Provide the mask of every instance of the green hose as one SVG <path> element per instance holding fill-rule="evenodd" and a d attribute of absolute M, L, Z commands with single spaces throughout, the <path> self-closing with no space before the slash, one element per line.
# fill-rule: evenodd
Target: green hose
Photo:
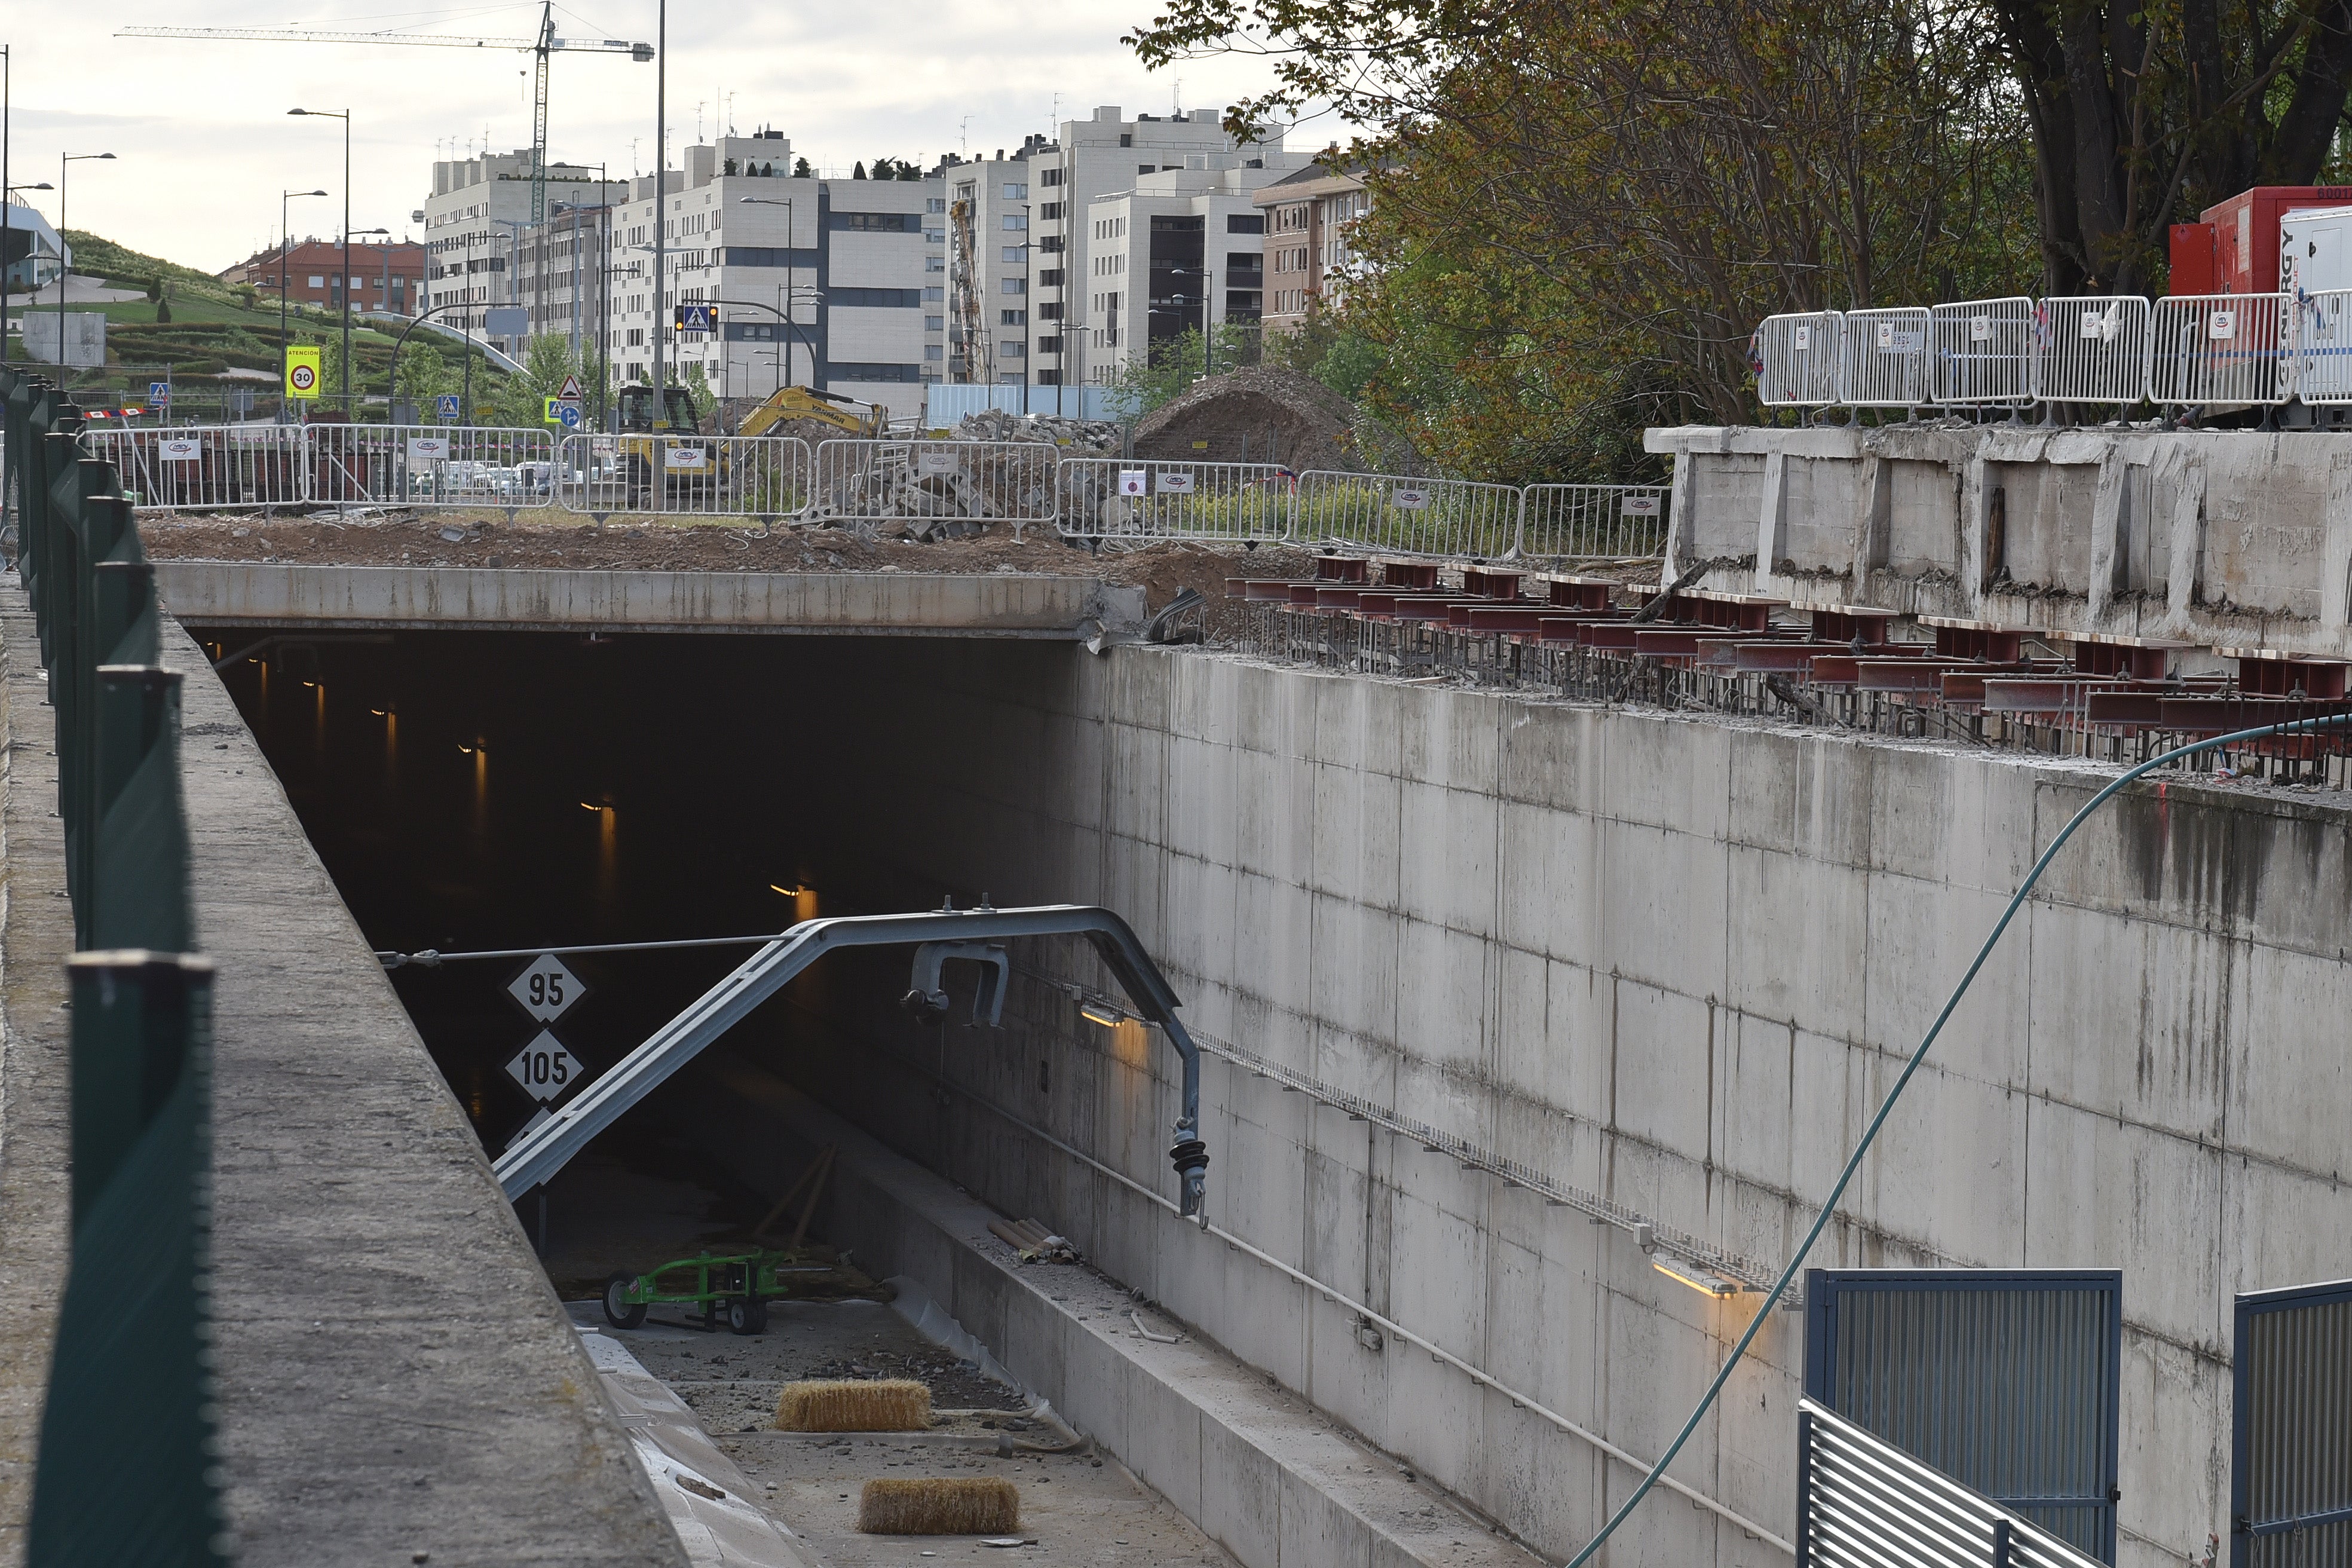
<path fill-rule="evenodd" d="M 2288 721 L 2236 731 L 2168 751 L 2126 772 L 2103 788 L 2070 819 L 2034 864 L 1982 943 L 1977 954 L 1879 1107 L 1807 1232 L 1752 1320 L 1674 1440 L 1643 1480 L 1594 1538 L 1564 1568 L 1581 1568 L 1639 1506 L 1694 1433 L 1818 1239 L 1895 1104 L 2042 874 L 2075 830 L 2112 796 L 2149 771 L 2196 754 L 2259 738 L 2352 721 L 2352 712 Z"/>

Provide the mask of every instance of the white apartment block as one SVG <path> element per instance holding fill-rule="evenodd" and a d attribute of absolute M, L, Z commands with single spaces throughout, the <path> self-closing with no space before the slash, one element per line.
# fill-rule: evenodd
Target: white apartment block
<path fill-rule="evenodd" d="M 1132 189 L 1090 201 L 1085 220 L 1088 241 L 1086 311 L 1090 372 L 1096 381 L 1108 384 L 1131 361 L 1148 356 L 1151 347 L 1193 330 L 1213 340 L 1217 327 L 1228 321 L 1258 325 L 1265 307 L 1265 216 L 1255 199 L 1257 190 L 1285 173 L 1225 154 L 1195 154 L 1188 165 L 1135 176 Z"/>
<path fill-rule="evenodd" d="M 531 202 L 531 153 L 527 150 L 433 163 L 431 195 L 411 218 L 423 226 L 426 255 L 425 306 L 461 306 L 434 318 L 470 332 L 485 332 L 484 312 L 489 308 L 520 303 L 515 279 L 525 265 L 523 235 L 530 227 Z M 593 205 L 626 195 L 623 182 L 600 183 L 596 171 L 574 164 L 551 164 L 546 171 L 546 201 L 551 216 L 560 204 Z M 511 352 L 517 334 L 499 334 L 494 341 Z"/>
<path fill-rule="evenodd" d="M 682 378 L 697 366 L 714 393 L 731 400 L 762 398 L 781 384 L 802 384 L 884 405 L 897 416 L 920 414 L 924 382 L 940 379 L 944 360 L 946 216 L 939 179 L 880 181 L 794 177 L 791 143 L 775 132 L 690 147 L 657 197 L 651 176 L 639 177 L 609 211 L 556 211 L 551 202 L 544 279 L 530 268 L 538 248 L 526 247 L 522 289 L 541 331 L 563 331 L 575 320 L 584 323 L 583 348 L 593 350 L 601 326 L 614 385 L 650 378 L 655 334 L 661 333 L 664 362 Z M 719 304 L 719 332 L 672 332 L 675 306 L 701 300 Z M 654 284 L 656 225 L 661 226 L 664 279 Z"/>
<path fill-rule="evenodd" d="M 1011 154 L 979 160 L 947 159 L 933 174 L 942 184 L 949 219 L 947 379 L 959 382 L 1071 384 L 1108 380 L 1089 322 L 1094 241 L 1087 211 L 1098 196 L 1133 191 L 1145 177 L 1186 172 L 1286 173 L 1299 163 L 1284 153 L 1279 132 L 1243 148 L 1221 129 L 1214 110 L 1125 119 L 1118 106 L 1103 106 L 1088 120 L 1063 121 L 1055 140 L 1034 135 Z M 1237 277 L 1215 309 L 1215 319 L 1253 319 L 1258 305 Z M 1244 197 L 1237 216 L 1255 213 Z"/>

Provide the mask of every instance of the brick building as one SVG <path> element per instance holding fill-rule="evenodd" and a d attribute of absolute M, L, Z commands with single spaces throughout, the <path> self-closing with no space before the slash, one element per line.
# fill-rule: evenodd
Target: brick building
<path fill-rule="evenodd" d="M 1346 225 L 1368 210 L 1369 199 L 1361 174 L 1321 161 L 1258 190 L 1253 198 L 1264 214 L 1265 300 L 1262 321 L 1267 333 L 1296 331 L 1314 310 L 1335 303 L 1333 274 L 1352 258 Z"/>
<path fill-rule="evenodd" d="M 289 300 L 331 310 L 340 307 L 345 295 L 341 241 L 306 237 L 285 250 L 282 263 L 278 247 L 261 251 L 218 275 L 230 285 L 249 284 L 274 303 L 283 271 Z M 358 308 L 412 316 L 420 307 L 425 252 L 422 243 L 372 241 L 355 235 L 350 254 L 349 295 Z"/>

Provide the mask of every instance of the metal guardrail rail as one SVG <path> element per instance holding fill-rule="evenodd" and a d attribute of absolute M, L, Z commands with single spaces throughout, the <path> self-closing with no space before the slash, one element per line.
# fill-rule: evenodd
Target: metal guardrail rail
<path fill-rule="evenodd" d="M 409 509 L 534 510 L 550 505 L 555 469 L 555 444 L 551 433 L 529 428 L 348 425 L 305 426 L 305 502 L 315 505 L 396 505 Z"/>
<path fill-rule="evenodd" d="M 70 962 L 71 1245 L 35 1467 L 25 1560 L 34 1568 L 136 1562 L 225 1563 L 226 1526 L 214 1448 L 209 1288 L 212 963 L 194 949 L 187 826 L 180 780 L 180 673 L 159 667 L 159 608 L 120 469 L 83 437 L 80 409 L 42 378 L 0 365 L 6 485 L 0 497 L 17 524 L 16 570 L 34 615 L 55 722 L 61 826 L 77 952 Z"/>
<path fill-rule="evenodd" d="M 1798 1405 L 1797 1568 L 2105 1568 L 2098 1562 L 1808 1397 Z"/>
<path fill-rule="evenodd" d="M 1513 487 L 1459 479 L 1415 478 L 1312 469 L 1298 476 L 1293 537 L 1300 541 L 1402 554 L 1501 559 L 1516 553 L 1518 546 L 1521 490 Z"/>
<path fill-rule="evenodd" d="M 1280 465 L 1179 460 L 1068 458 L 1059 463 L 1055 478 L 1057 528 L 1064 537 L 1095 539 L 1188 539 L 1224 542 L 1287 541 L 1293 531 L 1296 476 Z"/>
<path fill-rule="evenodd" d="M 666 437 L 659 451 L 662 483 L 658 505 L 654 501 L 656 447 L 651 437 L 619 435 L 574 435 L 563 439 L 555 467 L 555 501 L 567 512 L 600 518 L 617 512 L 657 511 L 666 515 L 756 521 L 764 526 L 803 515 L 811 505 L 814 458 L 806 441 L 792 437 Z"/>

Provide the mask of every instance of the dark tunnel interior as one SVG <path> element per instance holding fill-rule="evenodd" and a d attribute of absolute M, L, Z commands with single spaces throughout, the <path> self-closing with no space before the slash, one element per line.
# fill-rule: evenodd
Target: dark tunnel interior
<path fill-rule="evenodd" d="M 966 905 L 989 890 L 944 882 L 889 826 L 921 785 L 904 774 L 954 759 L 928 753 L 894 685 L 938 661 L 968 657 L 969 643 L 900 640 L 879 660 L 872 639 L 399 631 L 278 641 L 223 668 L 224 679 L 367 942 L 379 952 L 442 953 L 774 933 L 806 917 Z M 691 1075 L 680 1075 L 547 1188 L 549 1269 L 564 1288 L 557 1257 L 604 1257 L 626 1238 L 583 1233 L 626 1226 L 613 1194 L 640 1177 L 686 1184 L 719 1226 L 740 1230 L 761 1205 L 694 1147 Z M 400 965 L 391 979 L 429 1050 L 493 1156 L 530 1121 L 536 1106 L 507 1067 L 541 1028 L 504 990 L 525 959 Z M 551 1026 L 587 1078 L 611 1066 L 753 951 L 742 945 L 567 957 L 586 994 Z M 866 987 L 857 1013 L 906 991 L 908 953 L 881 952 L 835 955 L 737 1029 L 717 1050 L 743 1050 L 808 1026 L 809 993 Z M 1044 644 L 997 647 L 997 668 L 1048 679 L 1068 647 Z M 252 630 L 190 627 L 216 659 L 261 641 Z M 528 1198 L 517 1210 L 528 1231 L 541 1223 Z"/>

